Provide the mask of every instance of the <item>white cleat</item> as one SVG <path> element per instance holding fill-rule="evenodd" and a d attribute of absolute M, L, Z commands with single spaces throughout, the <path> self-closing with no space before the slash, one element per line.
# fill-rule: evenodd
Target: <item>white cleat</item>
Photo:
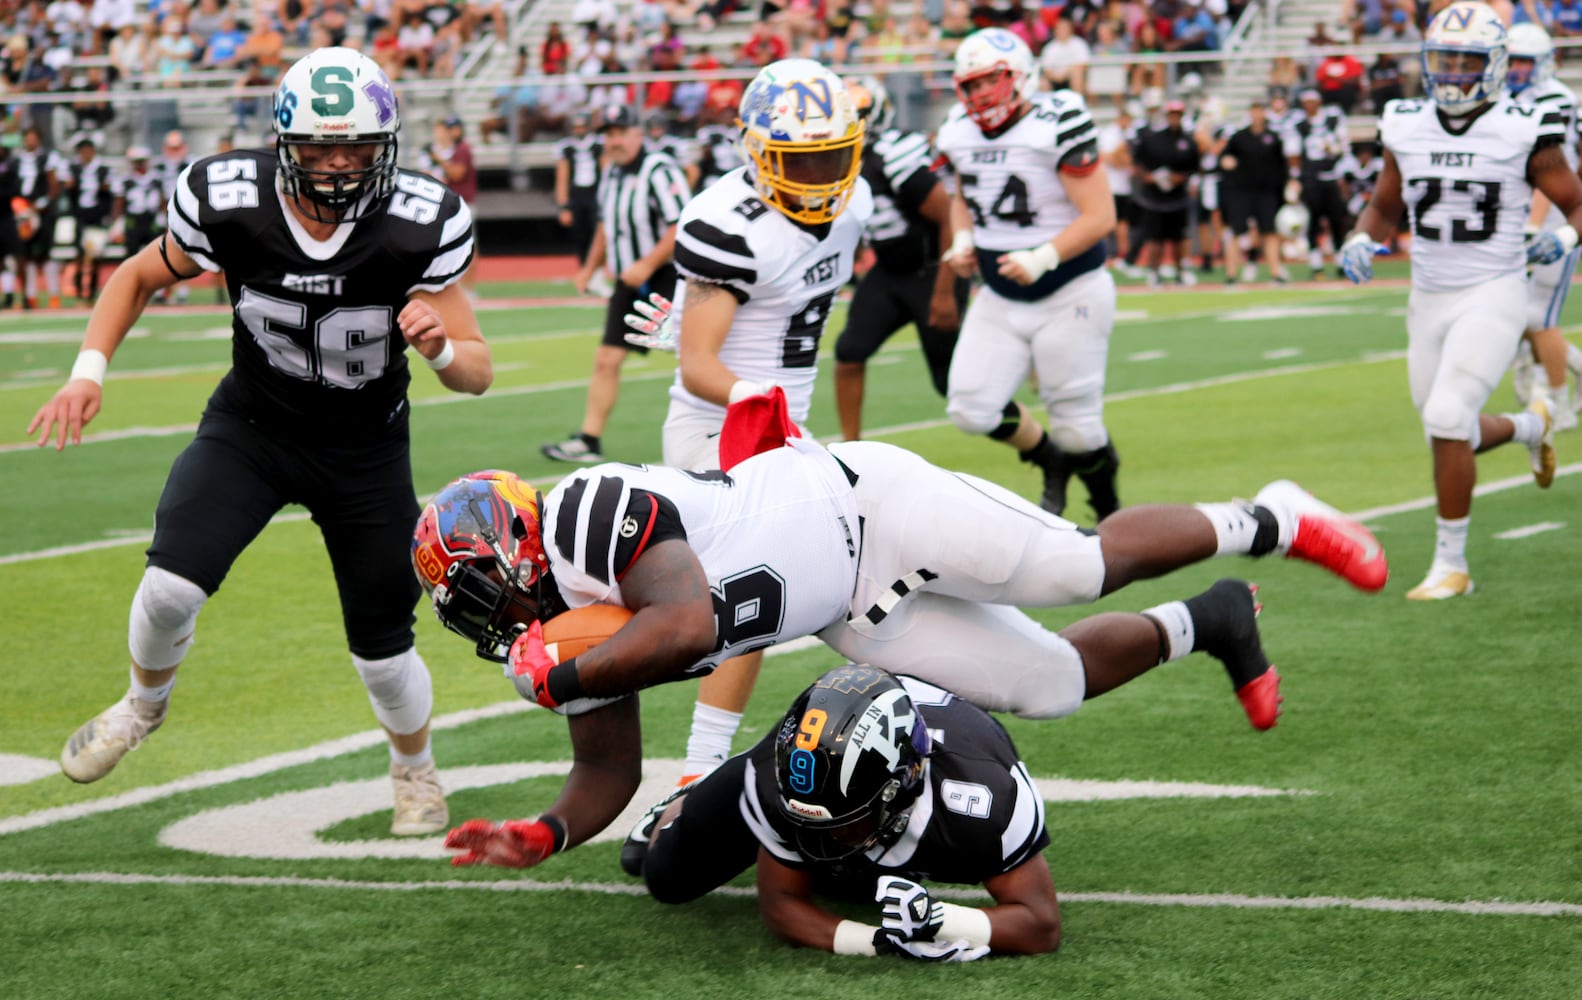
<path fill-rule="evenodd" d="M 417 767 L 405 767 L 392 763 L 390 770 L 394 791 L 395 808 L 391 831 L 395 836 L 412 836 L 436 833 L 446 828 L 449 822 L 448 809 L 435 764 L 431 761 Z"/>
<path fill-rule="evenodd" d="M 1467 570 L 1455 568 L 1437 561 L 1431 567 L 1423 582 L 1409 591 L 1406 596 L 1408 600 L 1419 601 L 1438 601 L 1471 594 L 1475 588 Z"/>
<path fill-rule="evenodd" d="M 1538 415 L 1543 422 L 1543 432 L 1538 440 L 1528 446 L 1533 474 L 1539 488 L 1546 489 L 1552 485 L 1556 472 L 1557 461 L 1553 443 L 1554 424 L 1551 414 L 1551 408 L 1546 398 L 1535 398 L 1527 407 L 1527 411 Z"/>
<path fill-rule="evenodd" d="M 141 701 L 128 694 L 124 698 L 84 724 L 72 735 L 63 749 L 60 759 L 62 770 L 67 777 L 78 783 L 91 783 L 109 774 L 127 753 L 138 748 L 163 723 L 169 703 Z"/>

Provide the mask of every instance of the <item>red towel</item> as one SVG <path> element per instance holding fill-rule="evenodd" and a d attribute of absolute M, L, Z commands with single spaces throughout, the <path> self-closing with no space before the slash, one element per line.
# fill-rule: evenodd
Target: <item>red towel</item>
<path fill-rule="evenodd" d="M 796 425 L 789 417 L 787 400 L 782 388 L 774 386 L 767 393 L 746 397 L 728 407 L 720 436 L 719 451 L 721 468 L 726 471 L 754 455 L 785 445 L 788 439 L 802 436 Z"/>

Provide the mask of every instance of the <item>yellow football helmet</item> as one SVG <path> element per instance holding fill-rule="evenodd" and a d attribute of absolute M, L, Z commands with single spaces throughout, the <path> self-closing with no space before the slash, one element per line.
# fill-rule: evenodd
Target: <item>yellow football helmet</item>
<path fill-rule="evenodd" d="M 758 73 L 743 94 L 739 109 L 742 150 L 751 162 L 754 184 L 763 200 L 796 222 L 810 225 L 830 222 L 843 212 L 860 172 L 865 127 L 842 80 L 813 59 L 786 59 L 770 64 Z"/>

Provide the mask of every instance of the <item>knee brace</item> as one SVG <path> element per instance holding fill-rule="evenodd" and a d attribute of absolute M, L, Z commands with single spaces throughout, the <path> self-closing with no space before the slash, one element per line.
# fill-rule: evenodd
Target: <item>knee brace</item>
<path fill-rule="evenodd" d="M 352 660 L 366 689 L 375 716 L 386 729 L 398 735 L 417 733 L 428 721 L 432 711 L 432 681 L 426 666 L 414 648 L 393 657 L 371 660 L 352 654 Z"/>
<path fill-rule="evenodd" d="M 134 663 L 148 670 L 164 670 L 178 666 L 192 644 L 196 618 L 208 596 L 199 585 L 166 570 L 152 566 L 147 568 L 132 601 L 129 619 L 129 652 Z"/>
<path fill-rule="evenodd" d="M 1437 386 L 1430 394 L 1421 411 L 1421 418 L 1425 433 L 1431 438 L 1450 440 L 1468 440 L 1477 448 L 1478 427 L 1477 408 L 1470 399 L 1463 398 L 1463 393 L 1456 391 L 1454 384 Z"/>
<path fill-rule="evenodd" d="M 1073 456 L 1080 456 L 1104 451 L 1108 442 L 1108 433 L 1101 419 L 1086 419 L 1071 423 L 1059 423 L 1052 412 L 1048 432 L 1051 438 L 1063 452 Z"/>

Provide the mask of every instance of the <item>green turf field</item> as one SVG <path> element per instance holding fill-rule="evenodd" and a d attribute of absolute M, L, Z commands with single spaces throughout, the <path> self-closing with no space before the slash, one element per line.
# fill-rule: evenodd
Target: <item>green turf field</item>
<path fill-rule="evenodd" d="M 1259 582 L 1265 645 L 1285 676 L 1285 715 L 1272 733 L 1250 731 L 1218 664 L 1198 656 L 1166 667 L 1058 722 L 1007 721 L 1034 776 L 1048 780 L 1049 859 L 1063 900 L 1064 944 L 1058 955 L 941 968 L 793 951 L 759 925 L 749 880 L 686 908 L 659 908 L 615 864 L 622 821 L 608 835 L 529 872 L 448 868 L 437 838 L 389 838 L 385 750 L 344 647 L 328 563 L 311 522 L 290 510 L 245 554 L 204 614 L 163 730 L 100 784 L 76 787 L 48 767 L 71 731 L 126 689 L 126 616 L 159 487 L 229 359 L 227 315 L 150 314 L 118 355 L 88 444 L 59 453 L 27 447 L 22 428 L 71 366 L 84 320 L 33 316 L 0 319 L 0 644 L 8 670 L 0 711 L 0 774 L 38 777 L 0 788 L 0 997 L 842 997 L 1582 997 L 1582 574 L 1582 434 L 1560 436 L 1561 475 L 1548 493 L 1533 489 L 1523 448 L 1485 455 L 1469 550 L 1477 594 L 1430 607 L 1402 599 L 1428 566 L 1433 535 L 1428 456 L 1405 390 L 1404 289 L 1315 288 L 1125 294 L 1111 350 L 1107 420 L 1123 457 L 1122 498 L 1129 503 L 1248 497 L 1270 478 L 1292 477 L 1346 510 L 1362 512 L 1392 556 L 1386 592 L 1365 597 L 1308 565 L 1220 561 L 1112 595 L 1098 607 L 1134 611 L 1237 574 Z M 421 493 L 475 468 L 507 467 L 546 485 L 563 470 L 537 452 L 579 424 L 599 309 L 493 306 L 480 314 L 496 355 L 496 386 L 480 399 L 448 395 L 425 369 L 414 372 L 414 463 Z M 553 797 L 569 754 L 562 721 L 517 701 L 509 684 L 422 611 L 418 645 L 435 675 L 438 755 L 454 818 L 532 816 Z M 910 336 L 898 338 L 870 367 L 866 426 L 874 434 L 1035 497 L 1039 478 L 1002 447 L 949 426 Z M 671 360 L 632 359 L 605 449 L 611 460 L 656 460 Z M 649 780 L 638 809 L 664 792 L 683 750 L 693 690 L 678 684 L 643 695 Z M 737 745 L 753 742 L 833 656 L 819 647 L 771 658 Z M 836 428 L 826 369 L 811 424 L 824 435 Z M 517 284 L 489 290 L 497 296 L 568 295 L 565 286 Z M 1172 796 L 1147 781 L 1191 784 L 1197 796 Z M 1038 614 L 1058 628 L 1086 609 Z M 1503 386 L 1490 407 L 1513 405 Z"/>

